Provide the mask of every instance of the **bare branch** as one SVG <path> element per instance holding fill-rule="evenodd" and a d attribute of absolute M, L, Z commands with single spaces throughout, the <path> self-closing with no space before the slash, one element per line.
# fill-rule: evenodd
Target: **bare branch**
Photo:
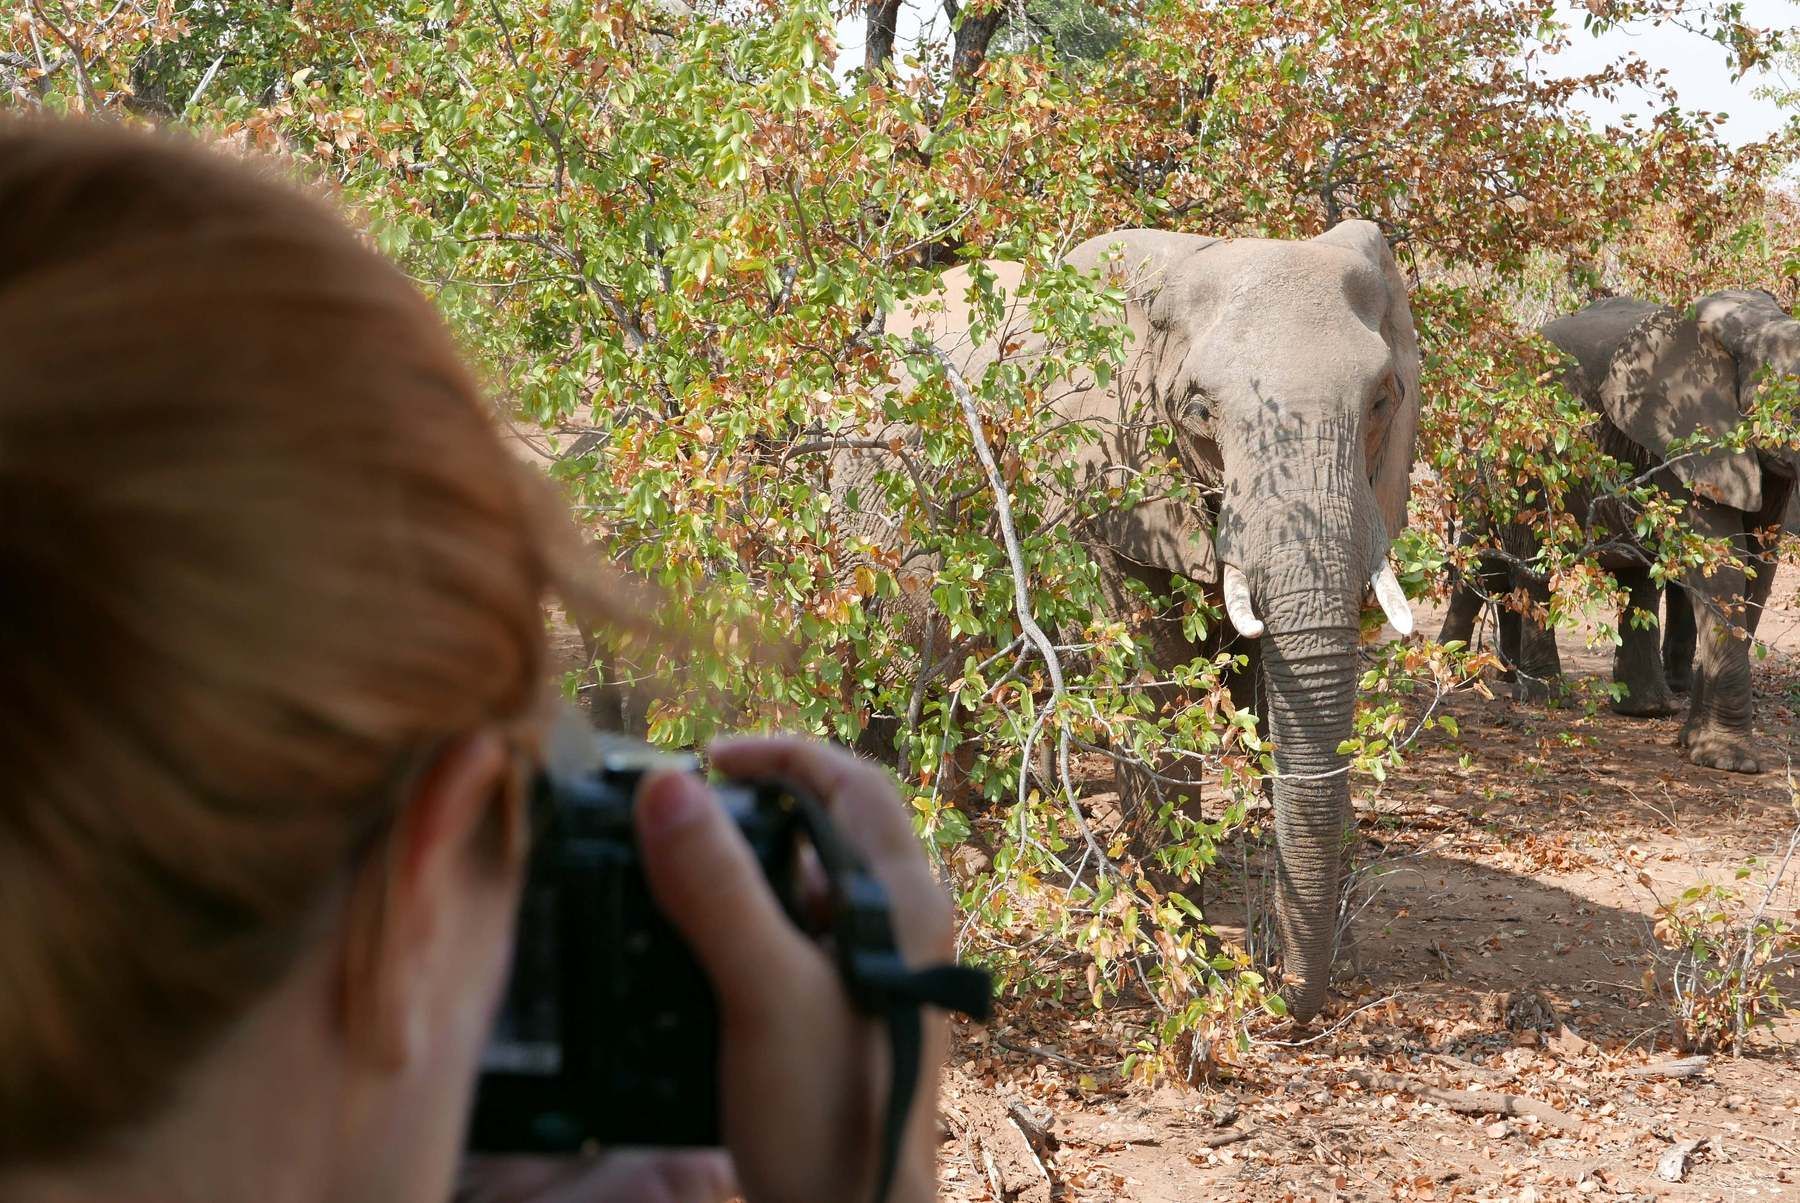
<path fill-rule="evenodd" d="M 1045 718 L 1057 714 L 1067 691 L 1060 658 L 1054 645 L 1035 619 L 1030 597 L 1028 574 L 1014 524 L 1010 500 L 1003 477 L 983 431 L 978 406 L 965 378 L 948 355 L 933 345 L 928 348 L 939 364 L 951 391 L 960 406 L 975 449 L 994 496 L 999 531 L 1007 553 L 1014 587 L 1015 616 L 1026 639 L 1036 648 L 1051 680 L 1052 692 L 1023 749 L 1019 778 L 1020 802 L 1024 802 L 1032 749 Z M 1075 796 L 1069 766 L 1069 735 L 1067 724 L 1058 717 L 1058 771 L 1068 810 L 1097 865 L 1112 872 L 1118 872 L 1091 830 Z"/>

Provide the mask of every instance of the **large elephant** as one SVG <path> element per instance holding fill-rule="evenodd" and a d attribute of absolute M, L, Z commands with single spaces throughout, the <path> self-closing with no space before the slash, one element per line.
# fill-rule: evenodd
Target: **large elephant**
<path fill-rule="evenodd" d="M 1720 448 L 1669 455 L 1670 444 L 1701 431 L 1721 436 L 1735 429 L 1766 372 L 1800 372 L 1800 326 L 1764 292 L 1728 291 L 1705 296 L 1688 312 L 1629 298 L 1607 298 L 1544 326 L 1542 333 L 1571 356 L 1568 383 L 1595 411 L 1597 439 L 1605 450 L 1645 471 L 1666 463 L 1656 482 L 1689 499 L 1688 521 L 1702 535 L 1726 541 L 1753 573 L 1726 567 L 1682 580 L 1683 595 L 1670 590 L 1668 638 L 1659 640 L 1659 626 L 1628 620 L 1631 610 L 1656 615 L 1659 597 L 1643 556 L 1629 550 L 1630 523 L 1611 501 L 1594 507 L 1603 533 L 1626 547 L 1602 560 L 1628 594 L 1614 666 L 1615 679 L 1628 689 L 1614 709 L 1639 716 L 1674 713 L 1674 693 L 1689 688 L 1691 704 L 1680 741 L 1690 762 L 1750 774 L 1763 769 L 1755 746 L 1749 648 L 1773 579 L 1772 548 L 1762 534 L 1783 524 L 1798 465 L 1793 455 Z M 1517 665 L 1523 692 L 1560 673 L 1554 634 L 1530 620 L 1514 619 L 1502 631 L 1502 652 Z M 1470 587 L 1458 587 L 1442 637 L 1467 639 L 1471 616 Z M 1515 579 L 1538 595 L 1545 585 L 1489 563 L 1488 587 L 1508 588 Z M 1515 552 L 1532 553 L 1530 532 L 1507 532 Z"/>
<path fill-rule="evenodd" d="M 1065 262 L 1122 285 L 1130 339 L 1124 368 L 1103 386 L 1087 376 L 1061 381 L 1049 398 L 1060 416 L 1092 425 L 1097 435 L 1079 455 L 1076 474 L 1087 488 L 1169 460 L 1165 432 L 1181 473 L 1204 488 L 1201 503 L 1161 497 L 1104 513 L 1081 531 L 1109 580 L 1135 579 L 1168 596 L 1172 573 L 1212 587 L 1239 635 L 1256 647 L 1279 775 L 1274 785 L 1278 860 L 1278 920 L 1293 988 L 1286 1000 L 1293 1015 L 1309 1019 L 1324 1003 L 1334 952 L 1350 798 L 1346 758 L 1337 748 L 1351 733 L 1361 609 L 1371 584 L 1395 628 L 1409 633 L 1412 617 L 1385 554 L 1405 522 L 1419 406 L 1419 357 L 1405 283 L 1377 226 L 1352 220 L 1310 240 L 1224 239 L 1128 228 L 1076 246 Z M 896 315 L 889 329 L 923 331 L 971 378 L 1004 354 L 1035 354 L 1030 337 L 968 345 L 967 268 L 946 273 L 939 308 Z M 1182 639 L 1178 622 L 1164 619 L 1155 639 L 1158 655 L 1185 660 L 1205 650 Z M 1016 266 L 991 264 L 1009 290 L 1019 282 Z M 861 454 L 880 460 L 885 436 Z"/>

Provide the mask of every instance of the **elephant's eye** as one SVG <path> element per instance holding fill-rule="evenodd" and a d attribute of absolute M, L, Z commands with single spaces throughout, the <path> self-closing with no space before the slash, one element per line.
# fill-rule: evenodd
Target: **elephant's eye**
<path fill-rule="evenodd" d="M 1201 387 L 1195 384 L 1189 384 L 1179 409 L 1180 416 L 1187 422 L 1204 423 L 1210 420 L 1212 415 L 1211 399 Z"/>
<path fill-rule="evenodd" d="M 1380 380 L 1375 391 L 1371 406 L 1371 413 L 1380 414 L 1391 406 L 1398 391 L 1398 382 L 1390 372 Z"/>

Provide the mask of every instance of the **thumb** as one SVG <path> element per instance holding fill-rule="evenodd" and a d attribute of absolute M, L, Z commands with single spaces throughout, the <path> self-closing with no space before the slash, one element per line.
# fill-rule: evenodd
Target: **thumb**
<path fill-rule="evenodd" d="M 717 991 L 722 1009 L 741 1023 L 771 1014 L 792 993 L 794 978 L 816 954 L 784 912 L 746 840 L 702 780 L 689 773 L 665 772 L 651 775 L 641 784 L 635 809 L 637 835 L 651 891 L 657 905 L 687 943 Z"/>

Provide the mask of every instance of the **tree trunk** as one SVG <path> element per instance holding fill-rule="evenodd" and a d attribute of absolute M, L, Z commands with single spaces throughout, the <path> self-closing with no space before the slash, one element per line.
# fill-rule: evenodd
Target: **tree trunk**
<path fill-rule="evenodd" d="M 1002 3 L 993 3 L 987 7 L 976 9 L 964 8 L 955 29 L 952 64 L 953 76 L 957 81 L 966 81 L 973 78 L 985 62 L 991 40 L 1005 20 L 1006 10 Z"/>
<path fill-rule="evenodd" d="M 897 22 L 902 0 L 869 0 L 866 10 L 867 17 L 865 47 L 865 69 L 871 76 L 885 66 L 893 56 L 897 33 Z"/>

